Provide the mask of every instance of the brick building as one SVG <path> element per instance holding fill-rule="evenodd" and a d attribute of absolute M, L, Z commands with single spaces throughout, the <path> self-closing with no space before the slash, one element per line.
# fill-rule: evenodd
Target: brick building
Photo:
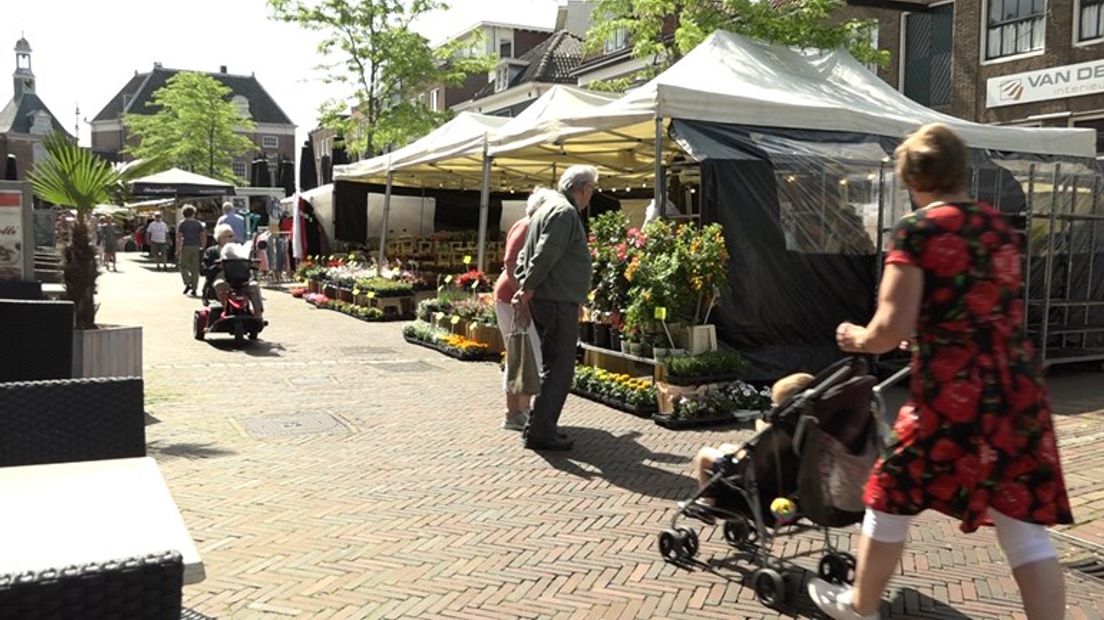
<path fill-rule="evenodd" d="M 281 157 L 295 161 L 295 125 L 254 76 L 228 74 L 226 66 L 222 66 L 217 73 L 206 73 L 231 89 L 231 101 L 243 116 L 252 120 L 255 126 L 254 132 L 247 134 L 257 148 L 232 162 L 235 174 L 244 179 L 249 179 L 249 162 L 259 156 L 266 157 L 273 165 Z M 103 108 L 92 121 L 92 149 L 114 161 L 128 159 L 122 151 L 131 141 L 123 122 L 124 114 L 151 115 L 157 113 L 157 107 L 152 101 L 153 95 L 181 70 L 163 68 L 160 63 L 155 63 L 153 69 L 147 73 L 136 73 Z"/>
<path fill-rule="evenodd" d="M 1104 130 L 1104 0 L 958 0 L 947 2 L 918 3 L 874 0 L 852 0 L 869 6 L 850 6 L 847 13 L 878 19 L 877 43 L 894 56 L 888 67 L 879 70 L 880 76 L 912 99 L 945 113 L 983 123 L 1051 127 L 1086 127 Z M 1104 153 L 1103 131 L 1098 134 L 1098 153 Z"/>
<path fill-rule="evenodd" d="M 41 142 L 47 134 L 56 131 L 72 137 L 36 93 L 36 79 L 31 66 L 32 48 L 24 37 L 15 44 L 16 68 L 13 74 L 13 96 L 0 111 L 0 170 L 11 155 L 16 157 L 17 179 L 23 180 L 32 164 L 46 156 Z"/>

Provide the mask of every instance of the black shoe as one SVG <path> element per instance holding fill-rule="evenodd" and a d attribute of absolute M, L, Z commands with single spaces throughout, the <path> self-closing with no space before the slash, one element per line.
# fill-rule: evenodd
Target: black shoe
<path fill-rule="evenodd" d="M 185 285 L 183 292 L 184 295 L 187 295 L 191 289 L 191 287 L 187 285 Z"/>
<path fill-rule="evenodd" d="M 573 449 L 573 442 L 568 439 L 557 436 L 549 440 L 536 440 L 529 438 L 524 439 L 524 447 L 527 449 L 542 451 L 567 451 Z"/>

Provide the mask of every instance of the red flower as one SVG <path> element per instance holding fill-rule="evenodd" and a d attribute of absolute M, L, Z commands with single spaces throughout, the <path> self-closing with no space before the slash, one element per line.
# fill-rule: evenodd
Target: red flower
<path fill-rule="evenodd" d="M 972 313 L 980 318 L 988 318 L 999 301 L 999 290 L 997 286 L 991 282 L 985 281 L 978 281 L 965 295 L 966 302 Z"/>
<path fill-rule="evenodd" d="M 1053 504 L 1048 504 L 1034 511 L 1032 517 L 1035 523 L 1046 525 L 1054 524 L 1057 519 L 1057 507 Z"/>
<path fill-rule="evenodd" d="M 995 248 L 1001 245 L 1001 238 L 995 231 L 987 231 L 980 236 L 980 241 L 990 248 Z"/>
<path fill-rule="evenodd" d="M 1011 483 L 1003 486 L 993 499 L 992 506 L 1000 512 L 1015 519 L 1023 520 L 1027 514 L 1032 500 L 1032 495 L 1024 485 L 1017 483 Z"/>
<path fill-rule="evenodd" d="M 937 413 L 928 407 L 921 405 L 918 409 L 919 413 L 917 421 L 918 430 L 921 438 L 926 438 L 931 436 L 940 428 L 941 421 Z"/>
<path fill-rule="evenodd" d="M 619 261 L 625 262 L 627 256 L 627 251 L 628 249 L 626 243 L 621 243 L 617 245 L 616 252 Z"/>
<path fill-rule="evenodd" d="M 951 233 L 946 233 L 931 238 L 924 247 L 922 262 L 922 267 L 931 270 L 939 277 L 952 277 L 964 272 L 968 268 L 970 259 L 966 240 L 959 236 Z"/>
<path fill-rule="evenodd" d="M 1035 460 L 1030 455 L 1024 455 L 1016 460 L 1010 465 L 1005 473 L 1005 478 L 1010 479 L 1016 479 L 1023 475 L 1036 471 L 1038 466 Z"/>
<path fill-rule="evenodd" d="M 1011 420 L 1007 418 L 1003 418 L 997 423 L 997 428 L 990 441 L 991 444 L 1006 454 L 1013 455 L 1017 453 L 1018 449 L 1019 441 L 1013 429 Z"/>
<path fill-rule="evenodd" d="M 955 466 L 960 481 L 966 486 L 973 486 L 978 480 L 982 469 L 980 460 L 977 455 L 972 454 L 968 454 L 961 457 L 956 461 Z"/>
<path fill-rule="evenodd" d="M 946 382 L 951 380 L 962 370 L 967 367 L 973 356 L 972 352 L 962 347 L 947 347 L 939 350 L 930 363 L 929 368 L 934 378 L 940 382 Z"/>
<path fill-rule="evenodd" d="M 944 385 L 933 403 L 934 407 L 950 421 L 956 423 L 964 423 L 973 420 L 977 414 L 977 407 L 981 392 L 981 387 L 978 382 L 971 380 L 956 380 Z"/>
<path fill-rule="evenodd" d="M 1018 251 L 1014 245 L 1010 244 L 1006 244 L 992 254 L 992 266 L 995 280 L 999 284 L 1009 287 L 1015 287 L 1019 286 L 1021 279 L 1021 271 L 1020 256 Z"/>
<path fill-rule="evenodd" d="M 948 232 L 956 232 L 961 228 L 965 221 L 965 217 L 960 209 L 956 207 L 948 205 L 944 205 L 930 209 L 926 213 L 927 219 L 931 220 L 944 230 Z"/>
<path fill-rule="evenodd" d="M 928 492 L 934 497 L 941 501 L 949 501 L 958 491 L 961 486 L 955 477 L 948 475 L 941 475 L 931 482 L 927 487 Z"/>
<path fill-rule="evenodd" d="M 920 484 L 923 480 L 923 476 L 926 472 L 926 465 L 923 459 L 916 458 L 909 462 L 907 467 L 911 478 L 915 483 Z"/>
<path fill-rule="evenodd" d="M 940 438 L 933 446 L 930 453 L 930 457 L 933 461 L 942 462 L 955 460 L 961 454 L 961 450 L 955 442 L 946 438 Z"/>

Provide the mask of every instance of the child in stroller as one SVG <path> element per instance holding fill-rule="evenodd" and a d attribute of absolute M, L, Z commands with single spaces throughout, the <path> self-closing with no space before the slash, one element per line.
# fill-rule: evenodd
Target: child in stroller
<path fill-rule="evenodd" d="M 851 554 L 835 550 L 827 529 L 858 523 L 863 516 L 862 482 L 877 456 L 880 427 L 874 414 L 875 378 L 867 374 L 867 365 L 861 358 L 848 358 L 833 364 L 810 379 L 794 379 L 789 383 L 806 385 L 778 391 L 780 401 L 766 416 L 769 424 L 736 451 L 716 455 L 708 479 L 696 495 L 681 503 L 668 528 L 659 535 L 659 550 L 668 561 L 687 562 L 698 553 L 698 532 L 678 523 L 683 516 L 698 519 L 710 525 L 722 519 L 724 538 L 731 546 L 753 551 L 758 568 L 750 580 L 759 599 L 768 606 L 778 606 L 786 597 L 787 587 L 780 570 L 781 558 L 773 559 L 770 554 L 771 541 L 780 528 L 803 518 L 824 529 L 827 552 L 821 559 L 817 570 L 821 577 L 834 583 L 848 583 L 853 580 L 855 561 Z"/>

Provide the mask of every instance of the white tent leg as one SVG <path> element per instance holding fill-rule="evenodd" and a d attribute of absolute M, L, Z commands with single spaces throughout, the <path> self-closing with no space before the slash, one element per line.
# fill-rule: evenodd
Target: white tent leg
<path fill-rule="evenodd" d="M 664 181 L 663 177 L 664 173 L 662 156 L 663 152 L 663 119 L 658 117 L 655 121 L 654 160 L 654 198 L 660 217 L 667 217 L 667 209 L 666 200 L 664 200 Z"/>
<path fill-rule="evenodd" d="M 382 273 L 382 266 L 386 257 L 385 253 L 387 240 L 387 234 L 389 223 L 389 217 L 392 188 L 393 172 L 388 172 L 386 179 L 382 218 L 381 222 L 380 245 L 379 249 L 376 273 L 379 277 Z"/>
<path fill-rule="evenodd" d="M 489 211 L 489 188 L 492 159 L 485 155 L 483 162 L 483 167 L 481 195 L 480 201 L 478 251 L 477 267 L 480 272 L 485 273 L 486 263 L 486 246 Z"/>

